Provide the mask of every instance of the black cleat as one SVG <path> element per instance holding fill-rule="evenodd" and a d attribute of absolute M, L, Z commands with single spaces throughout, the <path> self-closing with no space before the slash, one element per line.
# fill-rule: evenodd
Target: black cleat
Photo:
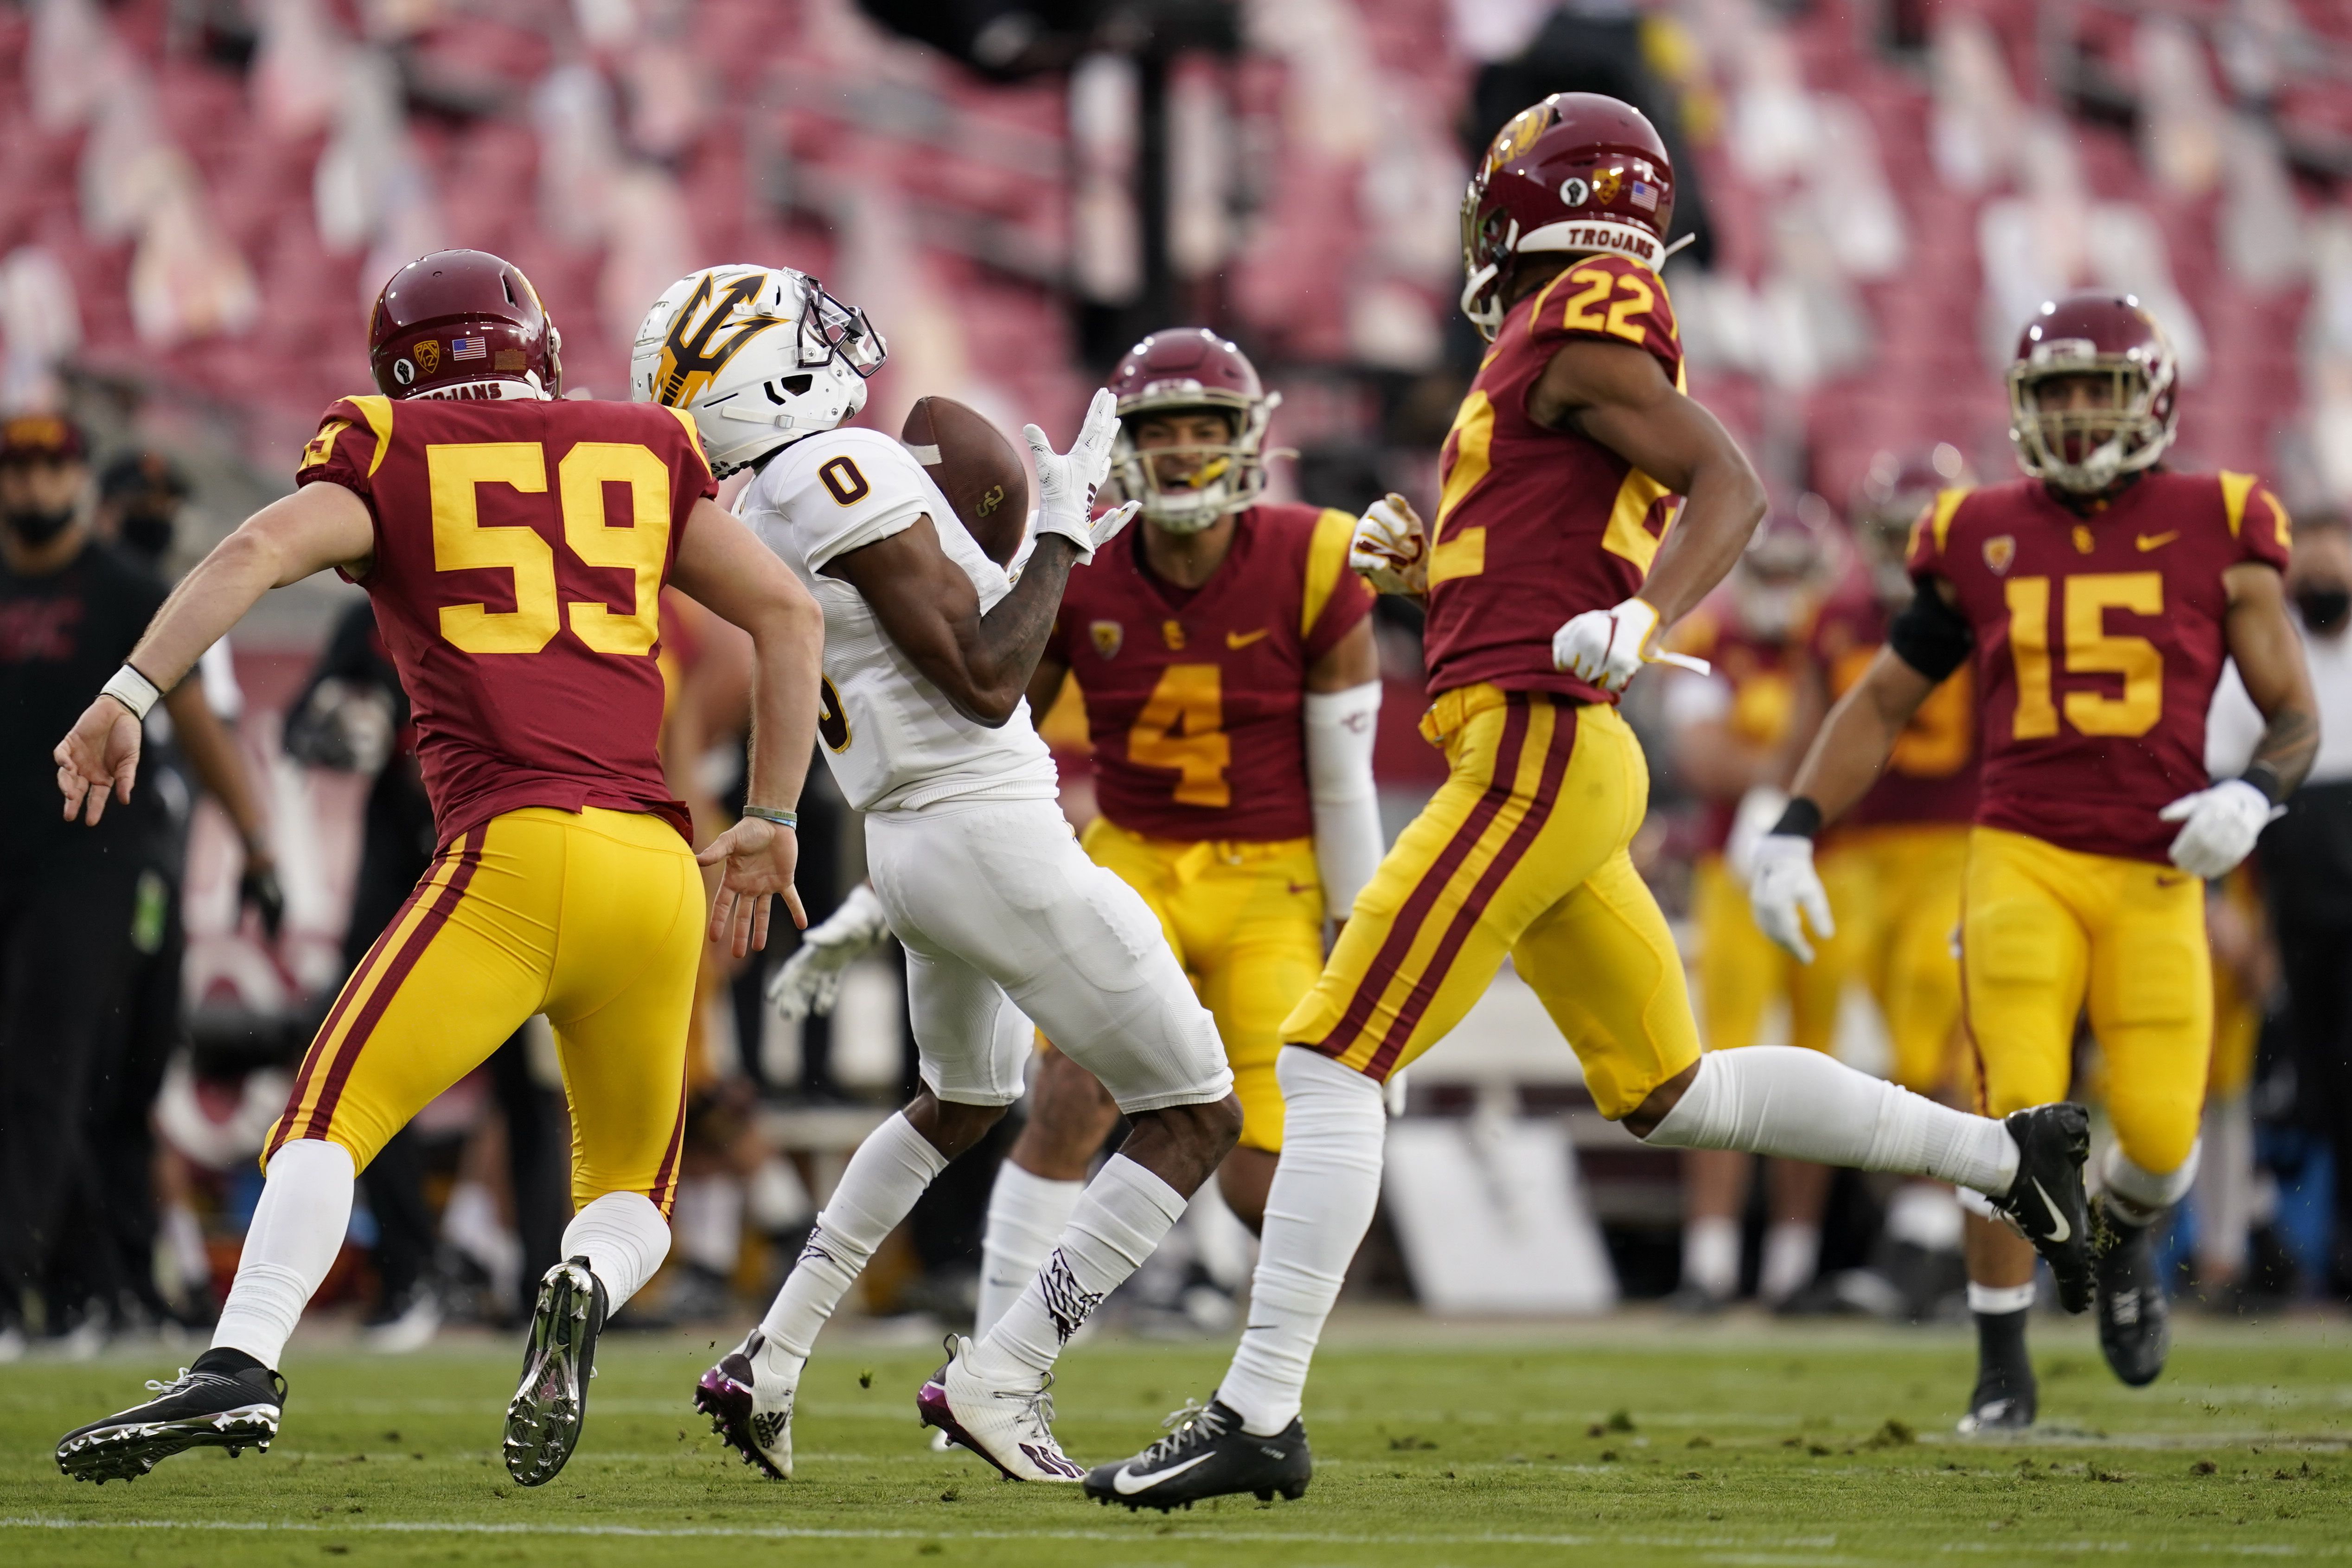
<path fill-rule="evenodd" d="M 1969 1412 L 1958 1424 L 1957 1431 L 1962 1436 L 1994 1436 L 2028 1430 L 2033 1426 L 2037 1412 L 2036 1386 L 2029 1372 L 2021 1384 L 2011 1379 L 2001 1379 L 1989 1373 L 1981 1374 L 1976 1391 L 1971 1396 Z"/>
<path fill-rule="evenodd" d="M 2013 1112 L 2003 1123 L 2020 1151 L 2019 1170 L 2008 1194 L 1988 1200 L 2033 1247 L 2052 1269 L 2061 1306 L 2069 1313 L 2081 1313 L 2091 1305 L 2093 1291 L 2091 1226 L 2083 1173 L 2088 1150 L 2087 1114 L 2082 1105 L 2056 1102 Z"/>
<path fill-rule="evenodd" d="M 586 1257 L 576 1257 L 548 1270 L 539 1289 L 521 1382 L 507 1410 L 502 1446 L 506 1466 L 515 1480 L 525 1487 L 543 1485 L 562 1470 L 578 1442 L 583 1423 L 587 1384 L 593 1376 L 595 1344 L 606 1316 L 606 1291 L 591 1271 Z"/>
<path fill-rule="evenodd" d="M 2128 1386 L 2140 1387 L 2153 1382 L 2163 1372 L 2169 1347 L 2168 1305 L 2147 1227 L 2116 1226 L 2102 1211 L 2097 1221 L 2100 1247 L 2095 1267 L 2098 1335 L 2104 1356 L 2117 1377 Z"/>
<path fill-rule="evenodd" d="M 1116 1501 L 1134 1510 L 1148 1506 L 1165 1511 L 1208 1499 L 1247 1492 L 1266 1502 L 1277 1494 L 1292 1501 L 1304 1497 L 1313 1470 L 1312 1460 L 1302 1423 L 1295 1417 L 1281 1434 L 1267 1438 L 1244 1432 L 1238 1414 L 1219 1401 L 1203 1407 L 1190 1405 L 1169 1417 L 1170 1434 L 1130 1459 L 1095 1468 L 1085 1479 L 1085 1494 L 1108 1505 Z"/>
<path fill-rule="evenodd" d="M 151 1471 L 158 1461 L 194 1447 L 226 1447 L 234 1458 L 248 1446 L 266 1452 L 278 1432 L 288 1385 L 276 1373 L 258 1367 L 234 1373 L 184 1370 L 174 1381 L 148 1381 L 155 1398 L 72 1431 L 57 1445 L 56 1460 L 66 1476 L 101 1484 L 111 1479 L 135 1479 Z"/>

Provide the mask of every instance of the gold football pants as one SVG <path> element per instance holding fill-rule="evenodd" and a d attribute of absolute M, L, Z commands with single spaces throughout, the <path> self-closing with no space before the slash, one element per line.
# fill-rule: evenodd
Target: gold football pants
<path fill-rule="evenodd" d="M 707 903 L 693 853 L 668 823 L 648 815 L 530 807 L 505 813 L 450 843 L 345 984 L 307 1055 L 263 1158 L 290 1139 L 322 1139 L 343 1145 L 360 1169 L 422 1108 L 482 1062 L 532 1014 L 546 1014 L 557 1041 L 573 1130 L 572 1182 L 575 1204 L 615 1191 L 642 1191 L 667 1215 L 677 1181 L 684 1110 L 685 1047 Z"/>
<path fill-rule="evenodd" d="M 1816 942 L 1815 961 L 1806 964 L 1773 942 L 1755 923 L 1747 888 L 1733 879 L 1719 855 L 1702 858 L 1695 868 L 1693 903 L 1701 944 L 1696 966 L 1705 1044 L 1708 1049 L 1738 1048 L 1755 1044 L 1773 996 L 1785 996 L 1790 1009 L 1790 1045 L 1825 1053 L 1832 1051 L 1840 1002 L 1857 945 L 1849 931 L 1850 912 L 1857 901 L 1837 874 L 1841 867 L 1826 854 L 1818 868 L 1831 901 L 1838 936 Z"/>
<path fill-rule="evenodd" d="M 1182 842 L 1145 837 L 1098 816 L 1081 837 L 1087 854 L 1137 890 L 1159 919 L 1170 945 L 1218 1027 L 1245 1117 L 1240 1144 L 1276 1153 L 1282 1146 L 1284 1104 L 1275 1073 L 1283 1021 L 1319 974 L 1323 963 L 1324 903 L 1312 838 L 1263 842 Z"/>
<path fill-rule="evenodd" d="M 1937 1096 L 1954 1081 L 1961 1006 L 1959 965 L 1952 943 L 1959 924 L 1970 827 L 1961 824 L 1906 824 L 1856 829 L 1835 837 L 1822 857 L 1824 882 L 1830 887 L 1841 942 L 1850 949 L 1849 970 L 1859 973 L 1876 999 L 1890 1037 L 1894 1080 L 1921 1095 Z"/>
<path fill-rule="evenodd" d="M 1360 897 L 1320 978 L 1283 1025 L 1284 1040 L 1307 1046 L 1383 1081 L 1449 1032 L 1480 997 L 1507 954 L 1575 1049 L 1598 1107 L 1612 1119 L 1628 1114 L 1656 1087 L 1697 1060 L 1698 1044 L 1681 962 L 1666 922 L 1626 851 L 1647 805 L 1648 772 L 1634 734 L 1614 710 L 1479 685 L 1441 693 L 1422 722 L 1423 733 L 1444 748 L 1450 775 L 1391 848 Z"/>
<path fill-rule="evenodd" d="M 2151 1174 L 2170 1173 L 2184 1163 L 2197 1138 L 2214 1031 L 2212 971 L 2205 936 L 2204 886 L 2196 877 L 2169 866 L 2073 851 L 2017 833 L 1978 826 L 1971 833 L 1964 894 L 1962 971 L 1967 1025 L 1980 1071 L 1980 1110 L 1994 1117 L 2064 1097 L 2069 1088 L 2075 1023 L 2084 1005 L 2104 1055 L 2107 1111 L 2125 1156 Z"/>

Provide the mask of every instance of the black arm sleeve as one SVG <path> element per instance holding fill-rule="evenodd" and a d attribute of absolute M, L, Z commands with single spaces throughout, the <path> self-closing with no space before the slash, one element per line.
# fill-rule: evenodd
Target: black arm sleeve
<path fill-rule="evenodd" d="M 1956 608 L 1947 604 L 1931 581 L 1921 580 L 1911 604 L 1895 618 L 1889 629 L 1888 645 L 1904 662 L 1926 678 L 1939 683 L 1969 658 L 1973 644 L 1973 631 Z"/>

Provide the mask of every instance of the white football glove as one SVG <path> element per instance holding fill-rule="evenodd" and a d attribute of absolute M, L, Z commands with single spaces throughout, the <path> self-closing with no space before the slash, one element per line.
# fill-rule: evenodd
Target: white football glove
<path fill-rule="evenodd" d="M 1809 921 L 1814 935 L 1826 942 L 1836 934 L 1827 895 L 1813 865 L 1813 841 L 1797 834 L 1767 834 L 1758 841 L 1752 855 L 1748 885 L 1753 917 L 1760 931 L 1803 963 L 1811 963 L 1815 954 L 1803 929 Z"/>
<path fill-rule="evenodd" d="M 1785 792 L 1769 785 L 1754 785 L 1739 800 L 1723 853 L 1725 867 L 1735 881 L 1744 887 L 1749 882 L 1757 847 L 1780 821 L 1790 800 Z"/>
<path fill-rule="evenodd" d="M 2263 792 L 2238 778 L 2174 800 L 2158 814 L 2162 821 L 2186 823 L 2168 848 L 2168 857 L 2176 866 L 2207 881 L 2225 876 L 2250 854 L 2265 825 L 2284 814 L 2284 806 L 2273 806 Z"/>
<path fill-rule="evenodd" d="M 1393 491 L 1373 504 L 1359 520 L 1350 542 L 1348 565 L 1379 593 L 1425 598 L 1428 591 L 1428 546 L 1423 523 L 1410 502 Z"/>
<path fill-rule="evenodd" d="M 1555 667 L 1608 691 L 1620 692 L 1644 663 L 1669 663 L 1704 674 L 1710 668 L 1706 661 L 1680 654 L 1652 651 L 1650 647 L 1660 621 L 1656 609 L 1637 595 L 1606 611 L 1588 611 L 1572 617 L 1556 631 L 1552 646 Z"/>
<path fill-rule="evenodd" d="M 869 884 L 860 883 L 830 917 L 803 933 L 801 945 L 768 982 L 765 997 L 781 1020 L 795 1023 L 812 1015 L 829 1015 L 835 1004 L 844 973 L 852 963 L 878 947 L 891 933 L 881 903 Z"/>
<path fill-rule="evenodd" d="M 1033 526 L 1033 538 L 1056 533 L 1076 545 L 1081 564 L 1090 562 L 1096 550 L 1112 540 L 1139 510 L 1140 500 L 1130 500 L 1097 517 L 1091 516 L 1096 493 L 1108 474 L 1118 426 L 1116 396 L 1107 388 L 1097 388 L 1077 437 L 1067 454 L 1057 454 L 1043 430 L 1034 424 L 1024 426 L 1023 433 L 1033 453 L 1038 486 L 1038 505 Z"/>

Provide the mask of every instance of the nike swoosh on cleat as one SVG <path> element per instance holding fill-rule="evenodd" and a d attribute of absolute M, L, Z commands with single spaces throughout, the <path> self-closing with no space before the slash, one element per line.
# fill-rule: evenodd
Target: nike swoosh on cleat
<path fill-rule="evenodd" d="M 2064 1243 L 2071 1237 L 2071 1228 L 2063 1213 L 2037 1178 L 2032 1178 L 2032 1184 L 2043 1202 L 2054 1226 L 2046 1238 L 2053 1243 Z"/>
<path fill-rule="evenodd" d="M 1207 1461 L 1213 1455 L 1202 1454 L 1162 1470 L 1139 1476 L 1125 1468 L 1114 1474 L 1112 1487 L 1119 1495 L 1129 1496 L 1181 1475 Z"/>

